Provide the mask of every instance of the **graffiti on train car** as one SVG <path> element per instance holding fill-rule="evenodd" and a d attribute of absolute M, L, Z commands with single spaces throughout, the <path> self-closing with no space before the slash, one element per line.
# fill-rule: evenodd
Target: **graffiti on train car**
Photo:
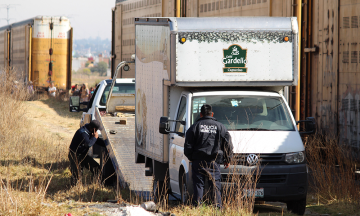
<path fill-rule="evenodd" d="M 339 114 L 339 137 L 342 142 L 354 148 L 359 148 L 360 136 L 360 132 L 359 128 L 360 122 L 359 118 L 360 116 L 360 89 L 358 88 L 353 89 L 349 85 L 348 88 L 345 92 L 341 94 Z"/>

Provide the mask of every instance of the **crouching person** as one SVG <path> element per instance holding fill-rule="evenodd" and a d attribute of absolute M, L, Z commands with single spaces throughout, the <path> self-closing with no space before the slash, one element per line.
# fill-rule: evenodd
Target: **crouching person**
<path fill-rule="evenodd" d="M 193 205 L 197 206 L 202 203 L 204 191 L 204 186 L 205 178 L 209 178 L 209 189 L 212 196 L 213 202 L 218 208 L 222 209 L 221 192 L 221 181 L 220 164 L 224 163 L 225 169 L 228 168 L 232 156 L 233 148 L 230 135 L 225 126 L 216 120 L 213 116 L 212 107 L 205 103 L 201 108 L 200 119 L 196 122 L 187 130 L 185 139 L 184 152 L 185 156 L 192 162 L 192 173 L 194 193 L 193 201 Z"/>
<path fill-rule="evenodd" d="M 100 175 L 100 166 L 93 158 L 88 155 L 89 148 L 95 144 L 105 147 L 106 146 L 104 140 L 98 138 L 98 134 L 97 130 L 101 130 L 99 121 L 93 119 L 90 123 L 86 124 L 82 127 L 76 131 L 69 148 L 69 153 L 68 157 L 70 162 L 70 170 L 72 175 L 71 180 L 71 185 L 76 185 L 79 180 L 80 175 L 82 172 L 83 168 L 89 169 L 94 177 L 96 174 Z"/>

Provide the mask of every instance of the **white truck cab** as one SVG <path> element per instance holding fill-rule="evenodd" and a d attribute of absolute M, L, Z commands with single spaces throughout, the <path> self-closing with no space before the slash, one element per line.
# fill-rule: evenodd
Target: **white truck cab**
<path fill-rule="evenodd" d="M 185 189 L 189 190 L 192 186 L 184 183 L 187 181 L 182 179 L 182 172 L 190 174 L 191 163 L 184 155 L 185 134 L 188 128 L 200 118 L 200 107 L 204 104 L 210 104 L 214 113 L 214 118 L 229 130 L 234 148 L 234 158 L 228 170 L 221 164 L 221 181 L 223 185 L 229 184 L 232 175 L 245 175 L 249 173 L 256 173 L 258 168 L 260 174 L 255 192 L 256 200 L 270 200 L 287 202 L 292 204 L 297 203 L 304 209 L 307 187 L 307 171 L 304 146 L 290 109 L 283 95 L 274 91 L 225 90 L 223 91 L 197 91 L 191 92 L 185 91 L 181 93 L 176 112 L 170 118 L 176 120 L 170 130 L 169 164 L 170 184 L 172 192 L 183 196 Z M 185 121 L 185 126 L 180 122 Z M 191 178 L 186 180 L 191 183 Z"/>

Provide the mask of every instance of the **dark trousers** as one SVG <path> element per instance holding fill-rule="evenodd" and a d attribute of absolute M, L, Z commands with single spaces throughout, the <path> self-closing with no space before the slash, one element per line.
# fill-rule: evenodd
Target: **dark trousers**
<path fill-rule="evenodd" d="M 74 152 L 69 152 L 68 156 L 70 163 L 70 170 L 72 175 L 71 182 L 72 185 L 76 185 L 79 179 L 79 177 L 82 173 L 83 168 L 85 168 L 89 170 L 93 175 L 94 176 L 99 173 L 100 169 L 100 165 L 91 157 L 86 154 L 84 155 L 78 154 L 72 153 Z"/>
<path fill-rule="evenodd" d="M 217 207 L 222 207 L 221 200 L 221 182 L 220 165 L 214 161 L 210 162 L 200 161 L 192 161 L 192 173 L 194 193 L 193 204 L 198 206 L 202 201 L 204 193 L 204 186 L 205 178 L 209 178 L 209 191 L 206 191 L 206 193 L 210 192 L 213 202 Z"/>

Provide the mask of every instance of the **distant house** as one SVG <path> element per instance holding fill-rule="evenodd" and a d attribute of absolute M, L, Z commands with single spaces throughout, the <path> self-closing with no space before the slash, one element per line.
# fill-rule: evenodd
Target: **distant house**
<path fill-rule="evenodd" d="M 103 54 L 99 54 L 98 56 L 99 60 L 97 61 L 102 62 L 106 62 L 108 66 L 110 61 L 109 57 L 105 57 Z"/>
<path fill-rule="evenodd" d="M 84 68 L 85 66 L 85 64 L 88 60 L 88 58 L 82 57 L 76 57 L 78 58 L 73 58 L 72 61 L 72 70 L 77 71 L 81 68 Z"/>

